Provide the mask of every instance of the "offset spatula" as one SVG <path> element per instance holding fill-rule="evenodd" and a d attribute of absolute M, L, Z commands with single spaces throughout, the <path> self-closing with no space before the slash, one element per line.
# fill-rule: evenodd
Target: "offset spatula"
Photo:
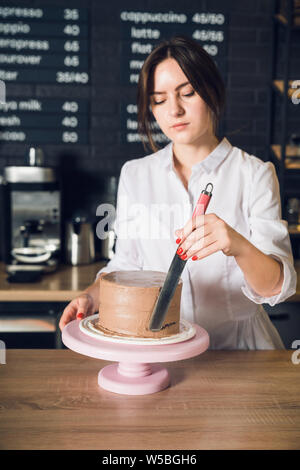
<path fill-rule="evenodd" d="M 163 324 L 168 308 L 176 289 L 181 274 L 186 264 L 186 260 L 182 260 L 176 251 L 165 280 L 155 304 L 149 324 L 149 329 L 152 331 L 159 331 Z M 201 215 L 205 213 L 212 195 L 212 191 L 213 187 L 212 183 L 208 183 L 205 188 L 201 193 L 191 218 Z"/>

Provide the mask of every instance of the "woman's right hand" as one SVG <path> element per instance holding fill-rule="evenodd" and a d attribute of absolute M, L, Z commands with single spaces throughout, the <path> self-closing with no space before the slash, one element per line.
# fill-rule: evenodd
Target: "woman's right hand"
<path fill-rule="evenodd" d="M 64 310 L 59 322 L 59 327 L 61 332 L 65 325 L 73 320 L 78 319 L 80 320 L 85 317 L 93 314 L 95 309 L 94 307 L 94 303 L 93 299 L 91 295 L 87 293 L 82 293 L 71 301 Z"/>

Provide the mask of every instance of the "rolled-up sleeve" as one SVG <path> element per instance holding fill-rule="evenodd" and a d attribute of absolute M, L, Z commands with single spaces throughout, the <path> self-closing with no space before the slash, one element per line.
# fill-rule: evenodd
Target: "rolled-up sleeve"
<path fill-rule="evenodd" d="M 284 278 L 281 292 L 268 298 L 258 295 L 245 280 L 241 289 L 249 299 L 258 304 L 267 303 L 272 306 L 284 301 L 295 293 L 297 280 L 293 262 L 293 258 L 288 230 L 287 222 L 281 219 L 281 208 L 279 186 L 274 166 L 271 162 L 262 162 L 253 172 L 249 203 L 250 237 L 250 242 L 261 251 L 266 254 L 281 262 L 283 266 L 283 274 Z"/>
<path fill-rule="evenodd" d="M 131 215 L 130 207 L 131 203 L 130 190 L 131 184 L 135 184 L 130 181 L 128 173 L 128 164 L 131 162 L 126 162 L 122 167 L 119 180 L 117 199 L 116 216 L 113 225 L 116 237 L 115 254 L 105 267 L 104 267 L 96 274 L 96 280 L 102 272 L 109 272 L 123 270 L 142 270 L 142 265 L 138 250 L 137 238 L 134 236 L 136 223 L 134 215 Z"/>

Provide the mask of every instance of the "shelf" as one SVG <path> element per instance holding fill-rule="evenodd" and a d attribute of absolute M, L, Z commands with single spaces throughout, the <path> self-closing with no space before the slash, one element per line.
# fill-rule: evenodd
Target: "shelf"
<path fill-rule="evenodd" d="M 275 166 L 280 189 L 280 195 L 283 212 L 283 218 L 287 218 L 287 202 L 289 198 L 296 198 L 300 199 L 300 146 L 295 144 L 290 138 L 288 127 L 289 123 L 289 113 L 293 111 L 291 104 L 296 104 L 299 97 L 297 92 L 299 88 L 297 83 L 298 77 L 291 73 L 292 69 L 292 61 L 295 57 L 291 53 L 295 43 L 297 45 L 300 28 L 300 0 L 289 0 L 280 2 L 273 2 L 272 41 L 272 54 L 271 79 L 269 109 L 268 134 L 269 150 L 268 160 L 272 161 Z M 295 224 L 288 227 L 289 232 L 295 252 L 299 256 L 300 225 Z M 276 72 L 281 64 L 282 74 L 278 77 Z M 275 118 L 280 113 L 280 128 Z M 275 13 L 277 7 L 281 9 Z M 273 142 L 280 142 L 280 144 L 273 144 Z"/>
<path fill-rule="evenodd" d="M 286 149 L 285 166 L 287 170 L 300 170 L 300 149 L 296 147 L 287 144 Z M 281 146 L 279 145 L 272 145 L 271 148 L 273 152 L 279 163 L 281 159 Z"/>
<path fill-rule="evenodd" d="M 295 30 L 300 29 L 300 16 L 296 16 L 295 14 L 292 18 L 292 24 L 291 26 L 293 30 Z M 275 18 L 278 22 L 284 26 L 286 26 L 288 25 L 288 21 L 286 17 L 282 14 L 277 14 L 276 13 Z"/>
<path fill-rule="evenodd" d="M 0 333 L 9 332 L 56 332 L 55 318 L 51 318 L 50 316 L 34 316 L 32 315 L 28 317 L 23 315 L 8 315 L 4 316 L 1 316 L 0 329 Z"/>
<path fill-rule="evenodd" d="M 289 225 L 288 228 L 289 233 L 291 236 L 295 236 L 300 237 L 300 224 L 296 225 Z"/>
<path fill-rule="evenodd" d="M 280 93 L 280 95 L 283 95 L 284 91 L 284 81 L 282 80 L 275 80 L 274 79 L 273 84 L 274 89 Z M 291 99 L 294 92 L 298 90 L 296 88 L 292 88 L 292 83 L 296 80 L 289 80 L 288 97 Z"/>

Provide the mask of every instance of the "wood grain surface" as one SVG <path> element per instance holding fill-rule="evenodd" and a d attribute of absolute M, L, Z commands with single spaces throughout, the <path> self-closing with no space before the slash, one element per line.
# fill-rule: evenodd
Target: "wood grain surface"
<path fill-rule="evenodd" d="M 279 351 L 209 351 L 195 358 L 166 364 L 172 378 L 171 387 L 153 395 L 137 396 L 118 395 L 101 389 L 97 383 L 98 371 L 109 362 L 86 357 L 69 350 L 7 350 L 6 365 L 0 365 L 0 449 L 214 449 L 300 449 L 300 365 L 292 362 L 293 350 Z"/>
<path fill-rule="evenodd" d="M 104 262 L 98 262 L 87 265 L 76 266 L 64 265 L 60 265 L 56 271 L 52 273 L 47 273 L 43 275 L 40 281 L 31 283 L 10 283 L 6 281 L 7 275 L 4 263 L 0 261 L 0 301 L 24 301 L 57 302 L 70 301 L 80 293 L 87 287 L 94 282 L 98 271 L 108 263 Z"/>

